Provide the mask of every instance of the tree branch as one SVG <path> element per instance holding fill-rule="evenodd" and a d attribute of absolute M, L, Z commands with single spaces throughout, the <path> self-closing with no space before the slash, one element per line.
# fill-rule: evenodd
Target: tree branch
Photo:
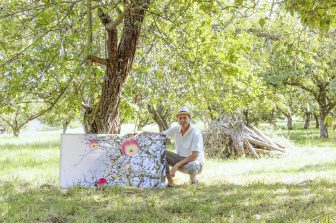
<path fill-rule="evenodd" d="M 0 120 L 1 118 L 6 124 L 7 122 L 7 126 L 8 124 L 12 129 L 14 127 L 9 121 L 4 118 L 0 116 Z"/>
<path fill-rule="evenodd" d="M 0 65 L 0 68 L 5 66 L 7 64 L 18 58 L 21 55 L 30 48 L 42 38 L 48 34 L 49 33 L 55 30 L 68 16 L 72 10 L 75 4 L 74 2 L 69 8 L 69 9 L 65 16 L 53 27 L 49 30 L 44 33 L 35 40 L 29 45 L 19 52 L 6 61 Z"/>
<path fill-rule="evenodd" d="M 55 100 L 51 103 L 50 103 L 51 105 L 45 109 L 44 109 L 36 114 L 29 117 L 27 117 L 27 120 L 19 125 L 20 129 L 21 128 L 30 121 L 35 119 L 41 116 L 47 112 L 53 109 L 53 108 L 57 103 L 61 97 L 62 97 L 69 86 L 71 82 L 71 80 L 61 91 L 60 93 Z"/>
<path fill-rule="evenodd" d="M 290 112 L 288 112 L 284 109 L 277 105 L 276 104 L 276 109 L 277 109 L 287 117 L 290 116 Z"/>
<path fill-rule="evenodd" d="M 279 35 L 269 33 L 263 32 L 257 29 L 253 28 L 248 28 L 250 29 L 244 29 L 245 32 L 250 33 L 254 35 L 259 37 L 263 37 L 270 40 L 276 41 L 281 39 L 281 36 L 277 36 Z"/>
<path fill-rule="evenodd" d="M 96 63 L 100 63 L 99 64 L 107 66 L 107 62 L 108 64 L 107 60 L 93 55 L 88 55 L 87 58 L 89 60 Z"/>
<path fill-rule="evenodd" d="M 125 16 L 129 11 L 131 8 L 131 4 L 128 4 L 127 6 L 121 14 L 113 21 L 110 17 L 110 16 L 103 12 L 104 11 L 100 8 L 98 8 L 98 16 L 100 17 L 101 21 L 104 25 L 106 30 L 108 31 L 112 31 L 117 28 L 117 26 L 121 24 Z"/>
<path fill-rule="evenodd" d="M 293 83 L 287 80 L 287 82 L 285 79 L 284 84 L 287 85 L 298 87 L 308 92 L 313 94 L 313 95 L 317 100 L 318 96 L 318 93 L 316 92 L 312 89 L 305 86 L 301 85 L 297 82 L 293 82 Z"/>

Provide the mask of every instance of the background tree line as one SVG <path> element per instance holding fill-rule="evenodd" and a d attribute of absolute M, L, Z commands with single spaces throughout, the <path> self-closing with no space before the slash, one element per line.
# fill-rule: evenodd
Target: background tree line
<path fill-rule="evenodd" d="M 281 114 L 288 119 L 287 128 L 292 129 L 292 116 L 302 116 L 308 129 L 311 118 L 317 119 L 321 137 L 328 137 L 328 127 L 335 118 L 336 95 L 335 52 L 335 19 L 336 5 L 332 0 L 308 1 L 302 3 L 286 0 L 224 1 L 172 0 L 153 2 L 142 0 L 118 1 L 97 1 L 89 0 L 67 1 L 1 1 L 0 24 L 0 93 L 0 123 L 16 135 L 30 121 L 37 118 L 49 124 L 63 124 L 64 130 L 73 119 L 81 119 L 86 133 L 120 133 L 120 123 L 132 121 L 140 128 L 149 123 L 157 123 L 161 130 L 167 128 L 172 118 L 172 113 L 181 105 L 188 103 L 196 113 L 197 117 L 205 122 L 220 118 L 224 114 L 237 113 L 244 117 L 247 125 L 252 125 L 266 120 L 273 124 L 277 114 Z"/>

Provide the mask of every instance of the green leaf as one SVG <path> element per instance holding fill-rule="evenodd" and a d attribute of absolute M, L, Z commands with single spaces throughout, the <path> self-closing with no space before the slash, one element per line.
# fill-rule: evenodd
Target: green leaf
<path fill-rule="evenodd" d="M 202 4 L 201 3 L 200 8 L 204 13 L 209 13 L 210 9 L 210 5 L 208 4 Z"/>
<path fill-rule="evenodd" d="M 239 5 L 243 4 L 243 0 L 235 0 L 235 3 Z"/>
<path fill-rule="evenodd" d="M 175 30 L 175 25 L 173 25 L 169 28 L 169 32 L 171 32 Z"/>
<path fill-rule="evenodd" d="M 325 123 L 327 126 L 331 126 L 334 121 L 336 118 L 336 117 L 330 116 L 328 116 L 325 121 Z"/>
<path fill-rule="evenodd" d="M 294 16 L 294 9 L 293 8 L 289 8 L 289 13 L 290 11 L 291 16 Z"/>
<path fill-rule="evenodd" d="M 264 26 L 266 22 L 265 18 L 261 18 L 260 17 L 259 22 L 260 27 L 263 27 Z"/>

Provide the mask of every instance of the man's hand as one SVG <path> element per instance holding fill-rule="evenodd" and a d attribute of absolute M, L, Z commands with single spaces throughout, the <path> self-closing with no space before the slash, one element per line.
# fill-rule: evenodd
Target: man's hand
<path fill-rule="evenodd" d="M 179 168 L 175 165 L 171 168 L 170 173 L 170 177 L 175 177 L 175 174 L 178 169 Z"/>

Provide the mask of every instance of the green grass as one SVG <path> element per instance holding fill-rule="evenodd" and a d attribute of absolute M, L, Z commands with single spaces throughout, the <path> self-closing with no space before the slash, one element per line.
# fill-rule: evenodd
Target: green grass
<path fill-rule="evenodd" d="M 303 122 L 298 120 L 294 121 L 294 130 L 287 130 L 286 122 L 281 120 L 277 122 L 276 130 L 272 128 L 267 124 L 263 124 L 259 127 L 267 133 L 271 135 L 274 134 L 281 135 L 288 139 L 297 145 L 302 146 L 317 146 L 330 147 L 335 146 L 336 142 L 336 131 L 332 127 L 328 128 L 329 139 L 324 139 L 319 137 L 320 133 L 318 128 L 313 125 L 311 125 L 309 129 L 303 129 Z"/>
<path fill-rule="evenodd" d="M 324 141 L 314 140 L 318 134 L 314 131 L 304 139 L 306 133 L 302 130 L 295 130 L 296 134 L 290 133 L 289 137 L 296 143 L 289 146 L 286 154 L 280 158 L 253 160 L 248 158 L 227 160 L 208 159 L 205 170 L 200 176 L 201 183 L 195 187 L 187 184 L 188 176 L 178 173 L 176 181 L 179 186 L 175 188 L 159 189 L 117 188 L 109 188 L 101 189 L 76 187 L 67 190 L 59 187 L 59 174 L 60 136 L 59 131 L 37 133 L 33 135 L 24 134 L 17 138 L 9 136 L 0 136 L 0 222 L 336 222 L 336 180 L 336 142 L 335 137 Z M 276 133 L 286 135 L 286 130 L 278 129 Z"/>

